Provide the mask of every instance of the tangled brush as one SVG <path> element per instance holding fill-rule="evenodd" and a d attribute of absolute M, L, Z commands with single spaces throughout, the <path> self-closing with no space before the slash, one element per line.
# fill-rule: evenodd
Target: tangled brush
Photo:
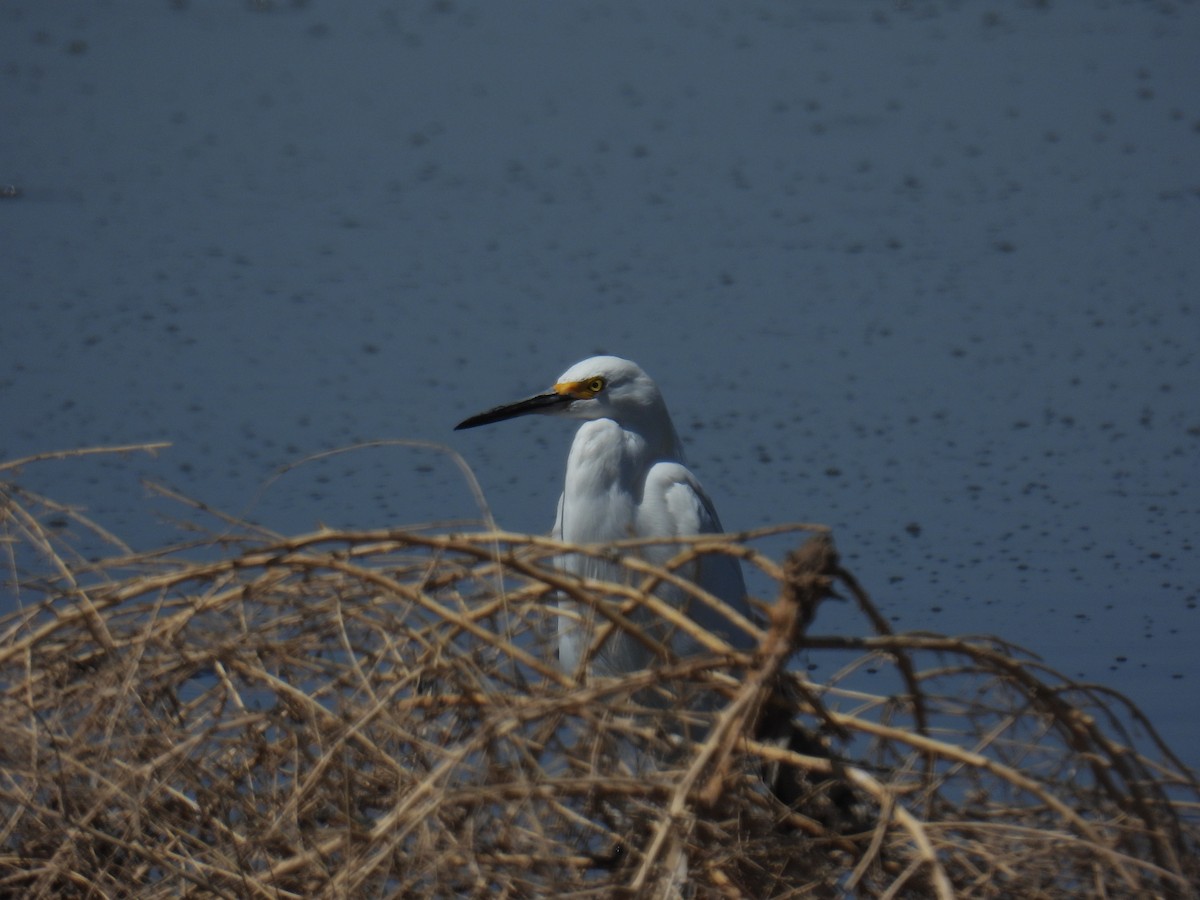
<path fill-rule="evenodd" d="M 282 539 L 236 521 L 185 549 L 133 554 L 119 546 L 99 563 L 75 554 L 86 519 L 12 483 L 0 484 L 6 595 L 19 605 L 0 624 L 0 897 L 157 897 L 540 896 L 1195 897 L 1200 786 L 1134 706 L 1111 690 L 1075 683 L 1002 640 L 893 633 L 819 528 L 780 565 L 754 548 L 755 535 L 684 542 L 665 571 L 642 561 L 636 540 L 608 547 L 570 547 L 528 534 L 326 530 Z M 633 609 L 669 616 L 652 588 L 704 553 L 732 553 L 771 578 L 778 595 L 763 605 L 754 653 L 736 653 L 713 635 L 696 635 L 712 652 L 618 679 L 577 679 L 555 665 L 556 597 L 565 594 L 595 610 L 607 629 L 636 628 Z M 556 571 L 552 561 L 566 550 L 618 558 L 629 577 L 614 583 L 583 581 Z M 856 633 L 816 634 L 816 611 L 834 594 L 850 600 L 861 615 Z M 817 682 L 790 665 L 798 655 L 836 661 L 836 675 Z M 646 702 L 649 695 L 710 698 L 704 703 Z M 884 691 L 862 687 L 867 669 Z"/>

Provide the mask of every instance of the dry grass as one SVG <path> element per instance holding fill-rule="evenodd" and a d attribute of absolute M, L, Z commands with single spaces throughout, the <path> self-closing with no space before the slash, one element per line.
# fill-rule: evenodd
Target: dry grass
<path fill-rule="evenodd" d="M 11 483 L 0 483 L 0 548 L 7 556 L 6 591 L 22 608 L 0 623 L 0 895 L 28 897 L 668 896 L 1057 897 L 1195 896 L 1199 785 L 1128 702 L 1104 688 L 1076 684 L 1002 641 L 892 633 L 819 531 L 780 567 L 746 542 L 681 544 L 679 562 L 703 552 L 733 552 L 779 585 L 755 654 L 719 653 L 619 681 L 578 683 L 555 668 L 553 593 L 566 592 L 622 627 L 663 573 L 639 561 L 636 544 L 596 550 L 625 560 L 630 584 L 581 583 L 554 571 L 555 542 L 524 535 L 325 531 L 278 540 L 237 522 L 182 551 L 131 555 L 113 541 L 113 556 L 94 563 L 73 552 L 89 522 Z M 856 634 L 818 635 L 808 626 L 832 590 L 855 602 L 862 615 Z M 710 713 L 641 707 L 647 688 L 706 691 L 721 698 Z M 829 750 L 809 740 L 783 750 L 764 736 L 777 732 L 783 700 Z M 797 651 L 841 665 L 836 676 L 818 684 L 787 668 Z M 764 764 L 791 773 L 796 803 L 785 808 L 763 785 Z M 670 718 L 708 716 L 700 738 L 684 742 Z M 874 694 L 861 683 L 895 685 Z"/>

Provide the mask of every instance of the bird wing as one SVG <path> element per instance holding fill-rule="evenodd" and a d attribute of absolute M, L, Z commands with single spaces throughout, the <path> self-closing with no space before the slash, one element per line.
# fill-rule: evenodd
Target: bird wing
<path fill-rule="evenodd" d="M 696 477 L 685 465 L 673 462 L 660 462 L 652 466 L 646 477 L 642 500 L 637 512 L 636 530 L 639 537 L 680 537 L 722 533 L 721 525 L 712 502 Z M 685 568 L 680 572 L 748 618 L 751 614 L 746 599 L 746 589 L 739 559 L 722 554 L 707 554 L 699 560 L 698 565 Z M 689 605 L 688 614 L 707 629 L 721 635 L 739 648 L 751 645 L 750 637 L 734 627 L 716 611 L 694 599 Z M 648 548 L 646 555 L 653 562 L 663 564 L 683 550 L 677 543 Z M 682 604 L 687 598 L 678 594 L 677 598 Z M 680 647 L 684 653 L 690 648 Z"/>

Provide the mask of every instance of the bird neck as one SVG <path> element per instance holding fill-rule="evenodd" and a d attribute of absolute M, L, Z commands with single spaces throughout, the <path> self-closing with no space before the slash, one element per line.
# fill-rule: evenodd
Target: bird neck
<path fill-rule="evenodd" d="M 625 416 L 620 423 L 607 417 L 586 422 L 577 430 L 568 459 L 568 468 L 582 481 L 594 481 L 599 485 L 643 477 L 648 468 L 659 461 L 685 463 L 682 445 L 669 419 L 663 416 L 649 416 L 644 424 L 635 417 Z"/>
<path fill-rule="evenodd" d="M 630 416 L 622 425 L 623 429 L 636 435 L 644 445 L 643 454 L 649 461 L 664 461 L 685 462 L 682 444 L 664 404 L 660 404 L 657 408 L 649 408 L 643 416 Z"/>

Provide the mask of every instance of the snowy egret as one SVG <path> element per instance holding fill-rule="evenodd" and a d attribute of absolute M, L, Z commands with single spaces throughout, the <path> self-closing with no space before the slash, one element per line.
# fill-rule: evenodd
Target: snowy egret
<path fill-rule="evenodd" d="M 594 544 L 629 538 L 680 537 L 719 533 L 722 529 L 712 502 L 694 474 L 685 466 L 683 449 L 657 384 L 636 363 L 613 356 L 598 356 L 581 361 L 564 372 L 549 391 L 472 416 L 456 426 L 457 431 L 536 412 L 583 420 L 569 451 L 563 492 L 559 498 L 554 536 L 569 543 Z M 680 573 L 750 619 L 740 562 L 734 557 L 710 553 Z M 559 662 L 564 670 L 575 674 L 593 639 L 592 610 L 564 600 L 559 625 Z M 619 630 L 610 636 L 591 661 L 591 671 L 610 676 L 645 669 L 653 652 L 631 634 Z M 750 637 L 709 606 L 676 587 L 663 585 L 655 592 L 666 601 L 684 610 L 693 620 L 741 649 L 750 646 Z M 558 562 L 561 569 L 584 577 L 614 580 L 628 577 L 616 563 L 581 554 L 570 554 Z M 649 561 L 662 565 L 682 550 L 679 544 L 648 545 L 642 552 Z M 678 633 L 668 639 L 673 653 L 687 657 L 701 648 L 689 635 Z M 660 642 L 668 637 L 662 627 L 646 629 Z M 645 614 L 633 615 L 640 625 L 648 623 Z"/>

